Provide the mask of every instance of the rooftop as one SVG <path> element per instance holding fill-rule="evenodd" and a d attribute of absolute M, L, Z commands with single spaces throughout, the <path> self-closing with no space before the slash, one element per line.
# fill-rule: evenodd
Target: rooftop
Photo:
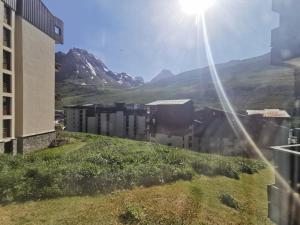
<path fill-rule="evenodd" d="M 180 99 L 176 100 L 161 100 L 146 104 L 148 106 L 163 105 L 181 105 L 185 104 L 192 101 L 190 100 L 192 99 Z"/>
<path fill-rule="evenodd" d="M 290 116 L 286 111 L 278 109 L 265 109 L 263 110 L 247 110 L 247 115 L 251 116 L 254 115 L 261 115 L 265 118 L 290 118 Z"/>
<path fill-rule="evenodd" d="M 300 57 L 298 57 L 288 60 L 284 61 L 285 64 L 290 65 L 288 66 L 300 67 Z"/>

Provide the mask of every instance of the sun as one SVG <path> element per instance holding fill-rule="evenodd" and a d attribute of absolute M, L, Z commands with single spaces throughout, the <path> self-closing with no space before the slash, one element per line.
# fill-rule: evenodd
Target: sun
<path fill-rule="evenodd" d="M 204 12 L 215 4 L 216 0 L 179 0 L 180 2 L 181 7 L 184 12 L 189 14 L 196 15 L 203 14 Z"/>

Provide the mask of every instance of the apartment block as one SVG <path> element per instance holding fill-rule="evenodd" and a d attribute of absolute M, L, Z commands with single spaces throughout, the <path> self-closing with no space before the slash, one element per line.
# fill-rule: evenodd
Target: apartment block
<path fill-rule="evenodd" d="M 147 126 L 149 134 L 149 140 L 152 142 L 175 147 L 182 148 L 193 149 L 193 129 L 192 129 L 194 109 L 193 102 L 189 99 L 180 99 L 178 100 L 161 100 L 150 103 L 146 105 L 147 109 Z"/>
<path fill-rule="evenodd" d="M 300 56 L 300 30 L 298 29 L 300 16 L 299 12 L 300 8 L 300 4 L 299 0 L 272 0 L 272 7 L 274 12 L 278 13 L 279 17 L 279 27 L 273 30 L 272 29 L 271 46 L 272 47 L 271 54 L 271 59 L 273 64 L 278 64 L 282 63 L 287 60 Z"/>
<path fill-rule="evenodd" d="M 85 105 L 65 106 L 65 125 L 67 131 L 76 132 L 83 132 L 87 133 L 126 138 L 137 140 L 147 140 L 146 123 L 146 111 L 143 105 L 126 105 L 123 103 L 117 103 L 114 105 L 95 105 L 93 104 Z"/>
<path fill-rule="evenodd" d="M 0 23 L 1 27 L 0 32 L 1 53 L 0 62 L 2 65 L 1 72 L 0 87 L 0 128 L 3 130 L 0 133 L 0 153 L 23 153 L 44 148 L 48 146 L 55 137 L 54 127 L 55 97 L 55 44 L 63 44 L 63 22 L 54 16 L 46 7 L 41 0 L 0 0 Z"/>

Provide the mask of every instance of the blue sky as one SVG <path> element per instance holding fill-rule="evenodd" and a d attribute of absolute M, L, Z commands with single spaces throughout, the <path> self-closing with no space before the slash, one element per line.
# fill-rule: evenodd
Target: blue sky
<path fill-rule="evenodd" d="M 112 70 L 118 72 L 127 72 L 136 76 L 141 76 L 148 80 L 164 69 L 169 69 L 175 73 L 178 73 L 207 65 L 201 35 L 197 35 L 197 28 L 195 24 L 195 18 L 183 12 L 177 0 L 44 0 L 45 4 L 51 9 L 53 13 L 65 22 L 65 44 L 56 48 L 65 52 L 74 47 L 83 48 L 93 53 L 99 58 Z M 278 16 L 271 11 L 271 0 L 217 0 L 217 4 L 206 13 L 206 20 L 215 62 L 224 62 L 236 59 L 242 59 L 263 54 L 270 51 L 270 32 L 278 23 Z"/>

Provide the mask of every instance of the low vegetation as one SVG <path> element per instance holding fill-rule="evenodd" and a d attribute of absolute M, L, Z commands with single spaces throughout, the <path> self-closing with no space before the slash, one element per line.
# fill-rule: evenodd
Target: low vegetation
<path fill-rule="evenodd" d="M 241 173 L 253 174 L 266 167 L 262 162 L 253 160 L 248 160 L 240 158 L 229 158 L 213 155 L 195 153 L 187 150 L 178 149 L 154 144 L 107 137 L 79 134 L 66 133 L 65 135 L 72 140 L 70 144 L 60 147 L 46 150 L 36 153 L 23 156 L 14 157 L 5 155 L 0 156 L 0 202 L 4 203 L 15 201 L 21 201 L 36 200 L 66 196 L 87 195 L 92 195 L 102 193 L 110 193 L 117 190 L 130 189 L 134 187 L 141 186 L 147 187 L 174 182 L 180 180 L 186 180 L 190 181 L 195 175 L 222 176 L 238 180 Z"/>
<path fill-rule="evenodd" d="M 66 197 L 40 201 L 31 201 L 23 203 L 17 203 L 0 205 L 0 224 L 9 225 L 84 225 L 88 224 L 107 225 L 143 224 L 152 225 L 229 225 L 237 224 L 246 225 L 272 225 L 267 216 L 268 209 L 267 196 L 267 184 L 274 182 L 271 170 L 263 170 L 253 175 L 243 174 L 240 175 L 240 180 L 232 179 L 222 176 L 213 177 L 201 176 L 195 176 L 192 181 L 179 181 L 169 184 L 154 186 L 149 188 L 137 187 L 131 190 L 121 191 L 117 191 L 110 194 L 89 196 Z M 225 193 L 233 197 L 240 207 L 235 209 L 223 204 L 220 200 L 220 193 Z"/>

